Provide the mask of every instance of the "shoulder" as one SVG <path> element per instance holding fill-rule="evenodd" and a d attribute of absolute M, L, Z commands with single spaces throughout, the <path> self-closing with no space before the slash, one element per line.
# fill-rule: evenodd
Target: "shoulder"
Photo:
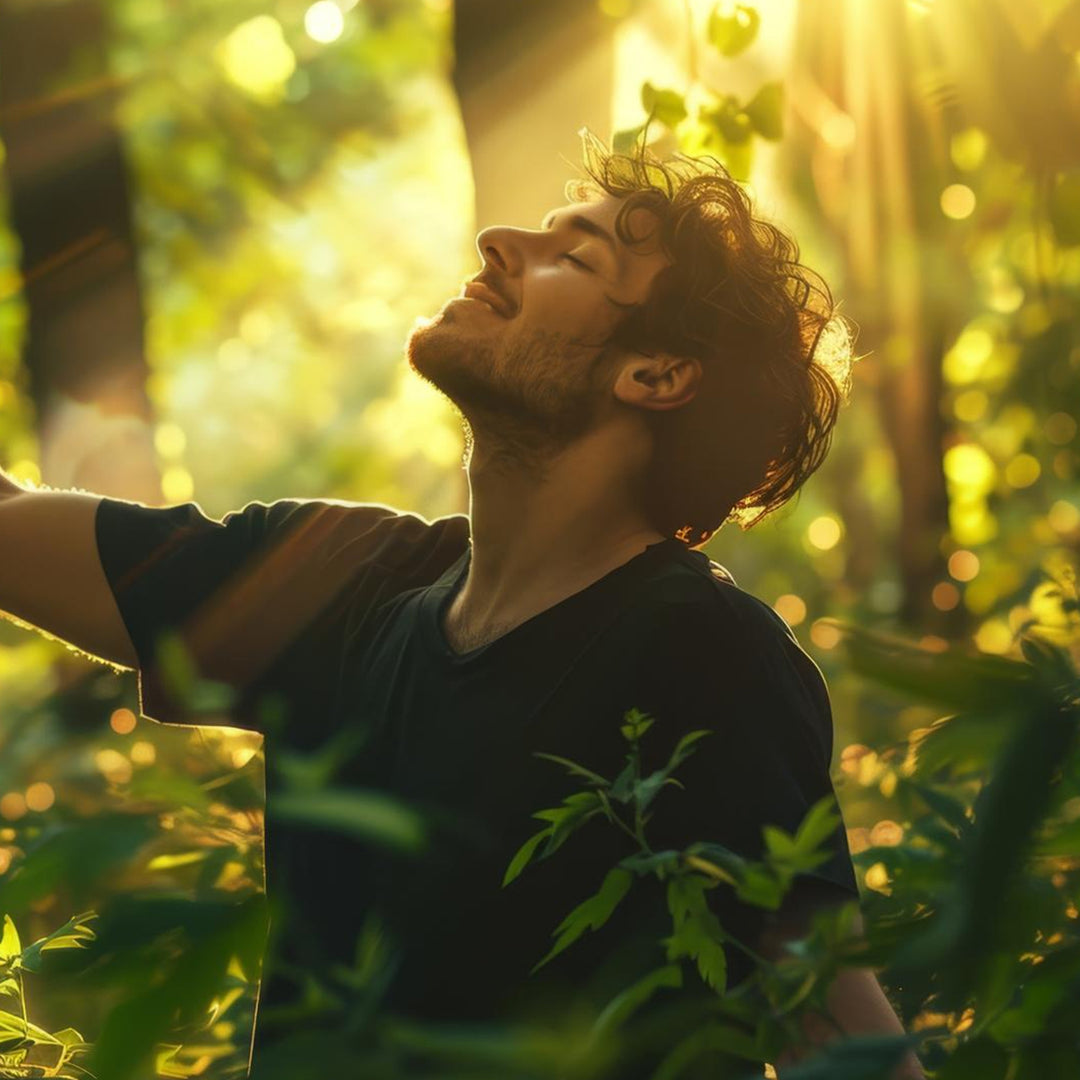
<path fill-rule="evenodd" d="M 831 744 L 831 711 L 827 686 L 822 670 L 801 645 L 792 627 L 768 602 L 736 584 L 733 575 L 701 552 L 681 560 L 676 570 L 649 581 L 623 612 L 621 637 L 644 664 L 649 656 L 671 670 L 700 683 L 715 683 L 784 698 L 802 714 L 815 717 L 824 743 Z"/>
<path fill-rule="evenodd" d="M 229 527 L 241 522 L 268 537 L 291 536 L 293 544 L 305 547 L 318 546 L 326 559 L 366 562 L 383 570 L 400 570 L 421 559 L 442 553 L 452 562 L 466 549 L 469 535 L 469 518 L 461 513 L 430 519 L 413 511 L 404 511 L 385 504 L 321 498 L 317 499 L 283 499 L 268 503 L 253 501 L 225 516 L 222 523 Z"/>
<path fill-rule="evenodd" d="M 429 520 L 421 515 L 379 503 L 363 503 L 331 498 L 305 499 L 255 500 L 215 518 L 194 501 L 163 507 L 152 507 L 141 503 L 104 497 L 98 506 L 96 528 L 99 547 L 109 554 L 116 550 L 138 556 L 144 567 L 148 559 L 158 561 L 183 553 L 205 557 L 241 558 L 266 548 L 287 548 L 290 564 L 307 557 L 320 562 L 368 563 L 386 570 L 404 569 L 416 561 L 443 554 L 452 562 L 466 548 L 470 525 L 466 515 L 456 514 Z"/>

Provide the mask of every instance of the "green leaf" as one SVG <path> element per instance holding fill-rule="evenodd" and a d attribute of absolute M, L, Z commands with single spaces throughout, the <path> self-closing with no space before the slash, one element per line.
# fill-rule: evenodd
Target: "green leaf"
<path fill-rule="evenodd" d="M 841 821 L 834 794 L 828 793 L 820 798 L 809 810 L 800 824 L 794 838 L 796 848 L 801 852 L 814 852 L 831 837 Z"/>
<path fill-rule="evenodd" d="M 528 863 L 539 844 L 553 832 L 553 826 L 532 835 L 516 852 L 506 870 L 502 883 L 503 888 L 516 878 L 523 870 Z"/>
<path fill-rule="evenodd" d="M 745 107 L 744 111 L 755 131 L 764 138 L 776 141 L 782 137 L 783 123 L 784 88 L 781 82 L 771 82 L 763 85 Z"/>
<path fill-rule="evenodd" d="M 573 775 L 577 775 L 604 786 L 609 786 L 609 781 L 602 776 L 568 759 L 548 753 L 536 751 L 534 756 L 553 761 L 564 766 Z"/>
<path fill-rule="evenodd" d="M 623 1023 L 661 988 L 680 988 L 683 983 L 681 966 L 677 964 L 671 964 L 654 970 L 633 983 L 611 1000 L 599 1015 L 593 1025 L 592 1032 L 596 1035 L 617 1029 Z"/>
<path fill-rule="evenodd" d="M 683 736 L 678 742 L 670 757 L 665 770 L 668 773 L 672 772 L 688 758 L 697 749 L 693 744 L 702 738 L 715 733 L 712 729 L 699 729 L 690 732 Z"/>
<path fill-rule="evenodd" d="M 3 932 L 0 936 L 0 962 L 12 960 L 21 953 L 20 939 L 14 923 L 10 916 L 5 914 Z"/>
<path fill-rule="evenodd" d="M 693 959 L 703 980 L 718 993 L 722 995 L 726 988 L 726 957 L 722 946 L 725 936 L 715 915 L 709 910 L 705 897 L 705 890 L 714 887 L 715 883 L 693 874 L 684 874 L 670 879 L 667 890 L 667 904 L 674 923 L 674 934 L 663 940 L 668 960 L 675 960 L 683 956 Z"/>
<path fill-rule="evenodd" d="M 596 791 L 574 792 L 565 798 L 562 806 L 535 812 L 532 817 L 551 822 L 552 828 L 548 841 L 540 857 L 547 858 L 560 848 L 573 832 L 595 815 L 605 812 L 600 793 Z"/>
<path fill-rule="evenodd" d="M 723 56 L 733 57 L 745 50 L 756 38 L 760 24 L 760 17 L 757 10 L 747 5 L 737 4 L 730 15 L 721 14 L 721 9 L 719 4 L 714 7 L 709 16 L 707 27 L 707 39 Z"/>
<path fill-rule="evenodd" d="M 394 798 L 375 791 L 328 788 L 321 791 L 287 791 L 274 794 L 267 802 L 267 813 L 270 818 L 320 829 L 329 829 L 394 848 L 418 853 L 427 847 L 427 834 L 425 822 L 415 810 Z"/>
<path fill-rule="evenodd" d="M 930 786 L 905 778 L 902 783 L 917 793 L 932 811 L 954 828 L 961 837 L 967 836 L 972 831 L 972 822 L 966 814 L 964 805 L 952 796 L 936 790 Z"/>
<path fill-rule="evenodd" d="M 87 911 L 72 917 L 61 927 L 27 947 L 22 954 L 22 964 L 29 971 L 36 972 L 41 969 L 42 955 L 44 951 L 86 947 L 88 943 L 96 938 L 96 933 L 86 924 L 98 917 L 95 911 Z"/>
<path fill-rule="evenodd" d="M 25 1022 L 22 1017 L 0 1010 L 0 1040 L 8 1041 L 13 1039 L 17 1040 L 16 1045 L 30 1044 L 45 1045 L 59 1045 L 59 1040 L 49 1032 L 31 1022 Z"/>
<path fill-rule="evenodd" d="M 628 763 L 616 778 L 610 788 L 609 794 L 611 798 L 623 803 L 627 803 L 633 798 L 638 770 L 638 763 L 634 756 L 630 755 Z"/>
<path fill-rule="evenodd" d="M 684 98 L 676 91 L 657 88 L 647 81 L 642 85 L 641 96 L 642 106 L 648 114 L 670 128 L 676 127 L 687 115 Z"/>
<path fill-rule="evenodd" d="M 643 124 L 629 129 L 623 129 L 614 133 L 612 141 L 613 152 L 626 155 L 633 152 L 646 125 Z"/>
<path fill-rule="evenodd" d="M 639 852 L 621 859 L 618 865 L 635 873 L 640 876 L 653 872 L 663 873 L 673 871 L 678 867 L 680 859 L 680 853 L 673 850 L 665 850 L 657 852 Z"/>
<path fill-rule="evenodd" d="M 633 880 L 633 875 L 619 866 L 609 870 L 598 892 L 574 908 L 559 925 L 554 932 L 558 937 L 555 944 L 548 954 L 530 970 L 530 976 L 547 963 L 590 929 L 595 930 L 604 925 L 628 891 Z"/>

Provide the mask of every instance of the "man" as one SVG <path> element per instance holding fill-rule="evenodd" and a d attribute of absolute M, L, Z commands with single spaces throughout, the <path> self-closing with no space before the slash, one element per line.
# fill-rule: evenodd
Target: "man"
<path fill-rule="evenodd" d="M 530 978 L 558 923 L 633 846 L 601 818 L 502 888 L 507 862 L 536 828 L 533 812 L 557 805 L 578 784 L 535 750 L 559 755 L 611 776 L 623 765 L 622 715 L 633 706 L 656 717 L 642 747 L 653 768 L 688 730 L 712 730 L 658 798 L 646 835 L 654 851 L 709 839 L 755 857 L 766 822 L 794 831 L 813 802 L 831 792 L 832 724 L 825 681 L 785 623 L 697 549 L 727 519 L 743 522 L 785 503 L 822 460 L 846 385 L 852 343 L 824 285 L 799 263 L 797 246 L 754 214 L 744 191 L 717 165 L 611 155 L 586 132 L 587 181 L 536 230 L 488 227 L 476 237 L 483 269 L 432 318 L 417 321 L 406 344 L 409 364 L 453 401 L 465 424 L 471 511 L 431 521 L 381 505 L 305 499 L 252 504 L 215 522 L 192 503 L 161 509 L 73 492 L 27 491 L 7 481 L 0 503 L 0 609 L 117 665 L 139 670 L 142 711 L 155 720 L 249 725 L 265 733 L 268 770 L 268 891 L 275 908 L 275 943 L 262 986 L 264 1007 L 296 998 L 295 971 L 352 964 L 363 920 L 376 912 L 397 946 L 386 1004 L 428 1020 L 491 1020 L 585 996 L 597 1003 L 664 958 L 658 941 L 669 929 L 659 893 L 636 887 L 601 931 L 585 936 Z M 275 818 L 275 800 L 297 760 L 335 747 L 334 788 L 384 791 L 421 810 L 434 839 L 423 859 L 389 855 L 356 838 Z M 779 918 L 768 920 L 719 888 L 711 896 L 725 929 L 774 956 L 818 904 L 859 897 L 843 828 L 836 828 L 825 865 L 800 879 Z M 899 1034 L 900 1024 L 869 970 L 836 980 L 826 1035 L 808 1029 L 808 1046 L 841 1030 Z M 178 640 L 201 678 L 228 685 L 236 695 L 230 711 L 198 714 L 167 661 Z M 744 952 L 728 949 L 729 987 L 751 971 Z M 922 1076 L 913 1055 L 895 1076 Z"/>

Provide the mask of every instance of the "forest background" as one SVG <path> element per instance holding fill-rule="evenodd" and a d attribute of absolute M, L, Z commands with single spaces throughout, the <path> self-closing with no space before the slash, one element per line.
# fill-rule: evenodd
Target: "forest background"
<path fill-rule="evenodd" d="M 674 0 L 499 3 L 486 0 L 0 0 L 0 461 L 15 479 L 165 504 L 194 500 L 216 517 L 253 499 L 328 497 L 390 504 L 431 517 L 467 509 L 461 431 L 452 409 L 403 364 L 402 342 L 416 316 L 432 313 L 479 268 L 474 233 L 494 222 L 536 227 L 575 171 L 582 125 L 626 147 L 648 118 L 655 152 L 713 153 L 751 187 L 762 211 L 790 228 L 860 329 L 853 392 L 826 463 L 795 502 L 746 533 L 726 527 L 705 550 L 788 621 L 828 679 L 836 730 L 834 774 L 882 976 L 909 1030 L 939 1032 L 920 1052 L 941 1078 L 1077 1075 L 1079 778 L 1075 736 L 1080 379 L 1080 5 L 1068 0 L 775 0 L 749 6 Z M 134 682 L 61 646 L 0 622 L 0 915 L 11 917 L 0 946 L 0 1063 L 13 1075 L 76 1075 L 83 1042 L 98 1043 L 100 1076 L 243 1076 L 250 1045 L 257 938 L 242 900 L 259 894 L 262 752 L 251 732 L 165 727 L 138 717 Z M 24 949 L 62 926 L 90 951 L 92 922 L 67 920 L 113 907 L 145 933 L 116 939 L 92 995 L 78 979 L 80 949 Z M 519 1046 L 427 1043 L 429 1052 L 471 1061 L 469 1075 L 530 1075 Z M 205 966 L 178 974 L 168 932 L 183 924 Z M 413 1075 L 395 1054 L 381 1044 L 378 1076 Z M 379 831 L 356 805 L 328 826 Z M 277 1061 L 323 1062 L 324 1039 Z M 850 1065 L 828 1076 L 872 1076 L 877 1065 Z M 138 904 L 168 894 L 175 908 Z"/>

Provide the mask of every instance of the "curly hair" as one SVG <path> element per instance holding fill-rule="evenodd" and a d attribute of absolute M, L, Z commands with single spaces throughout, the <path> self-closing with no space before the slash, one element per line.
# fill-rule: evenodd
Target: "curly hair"
<path fill-rule="evenodd" d="M 658 237 L 671 263 L 656 275 L 649 296 L 619 326 L 608 343 L 652 357 L 655 352 L 700 358 L 703 376 L 694 400 L 676 410 L 648 410 L 657 448 L 640 492 L 650 518 L 660 530 L 698 548 L 730 519 L 745 531 L 790 499 L 825 459 L 839 410 L 850 394 L 855 326 L 837 312 L 829 287 L 819 275 L 799 263 L 799 244 L 775 225 L 755 216 L 750 196 L 717 159 L 678 154 L 664 162 L 650 152 L 642 136 L 633 154 L 613 153 L 586 128 L 582 128 L 584 179 L 569 179 L 564 193 L 572 201 L 590 201 L 612 195 L 624 200 L 614 223 L 619 239 L 633 247 L 645 238 L 630 233 L 626 217 L 642 205 L 659 217 Z"/>

